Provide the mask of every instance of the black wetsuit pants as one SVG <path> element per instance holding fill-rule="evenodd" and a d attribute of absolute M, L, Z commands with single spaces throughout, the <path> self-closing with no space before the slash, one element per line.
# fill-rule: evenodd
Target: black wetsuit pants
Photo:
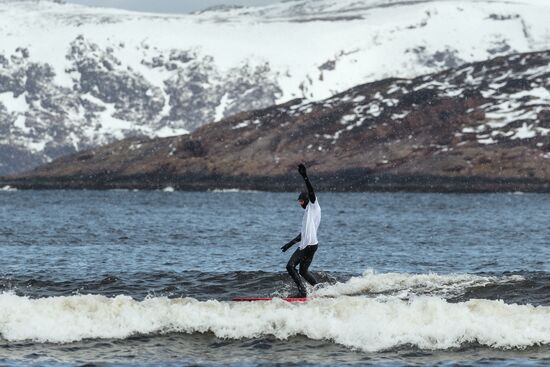
<path fill-rule="evenodd" d="M 306 289 L 301 279 L 300 274 L 309 284 L 313 285 L 318 284 L 316 280 L 313 276 L 308 270 L 318 246 L 319 245 L 310 245 L 301 250 L 298 248 L 291 257 L 288 262 L 286 268 L 291 277 L 292 277 L 298 288 L 300 296 L 305 297 L 307 294 Z M 299 270 L 299 275 L 296 269 L 298 263 L 300 267 Z"/>

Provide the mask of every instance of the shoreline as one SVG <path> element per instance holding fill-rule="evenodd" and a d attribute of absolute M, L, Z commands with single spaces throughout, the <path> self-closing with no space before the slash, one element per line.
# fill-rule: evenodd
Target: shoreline
<path fill-rule="evenodd" d="M 179 191 L 203 191 L 226 190 L 292 192 L 302 190 L 302 184 L 299 179 L 293 175 L 277 176 L 228 176 L 216 175 L 188 176 L 140 175 L 126 176 L 97 175 L 93 176 L 74 176 L 32 179 L 0 178 L 0 187 L 8 186 L 20 190 L 55 190 L 59 189 L 80 190 L 110 190 L 115 189 L 162 190 L 169 187 Z M 520 178 L 492 178 L 472 176 L 460 177 L 425 176 L 406 176 L 366 174 L 359 169 L 332 174 L 312 175 L 312 181 L 315 185 L 316 190 L 328 192 L 403 192 L 448 193 L 483 193 L 516 192 L 550 193 L 550 181 Z"/>

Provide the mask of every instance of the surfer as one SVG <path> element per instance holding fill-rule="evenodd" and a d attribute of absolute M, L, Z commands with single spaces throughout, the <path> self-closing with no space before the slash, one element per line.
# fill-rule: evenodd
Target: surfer
<path fill-rule="evenodd" d="M 306 167 L 302 164 L 298 164 L 298 172 L 303 178 L 307 188 L 307 192 L 300 193 L 298 200 L 299 205 L 305 210 L 302 222 L 301 233 L 295 238 L 280 248 L 285 252 L 296 243 L 300 243 L 298 248 L 291 257 L 288 262 L 286 268 L 288 272 L 298 287 L 298 295 L 294 298 L 304 298 L 308 295 L 306 289 L 301 279 L 302 276 L 309 284 L 313 285 L 318 284 L 316 280 L 308 270 L 318 246 L 317 235 L 317 230 L 319 226 L 321 217 L 321 210 L 319 203 L 307 174 Z M 299 265 L 299 275 L 296 269 L 297 265 Z"/>

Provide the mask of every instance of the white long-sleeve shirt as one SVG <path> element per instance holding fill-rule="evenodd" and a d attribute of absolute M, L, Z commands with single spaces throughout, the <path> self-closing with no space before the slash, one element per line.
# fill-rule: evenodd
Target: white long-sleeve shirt
<path fill-rule="evenodd" d="M 317 231 L 320 224 L 321 216 L 321 210 L 318 199 L 317 197 L 315 203 L 311 203 L 311 200 L 306 206 L 302 222 L 301 235 L 301 241 L 299 247 L 301 250 L 310 245 L 318 245 L 317 235 Z"/>

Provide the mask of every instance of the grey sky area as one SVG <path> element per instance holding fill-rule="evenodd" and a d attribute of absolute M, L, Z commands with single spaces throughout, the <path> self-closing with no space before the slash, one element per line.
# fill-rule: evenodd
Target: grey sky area
<path fill-rule="evenodd" d="M 246 6 L 265 5 L 278 2 L 280 0 L 66 0 L 66 2 L 92 6 L 116 8 L 139 11 L 169 13 L 186 13 L 205 9 L 212 6 L 225 4 L 230 5 L 242 5 Z"/>

